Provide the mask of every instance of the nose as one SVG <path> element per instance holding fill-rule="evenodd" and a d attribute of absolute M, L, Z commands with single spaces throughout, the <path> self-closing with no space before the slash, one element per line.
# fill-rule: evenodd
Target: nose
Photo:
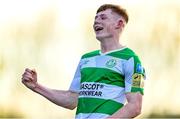
<path fill-rule="evenodd" d="M 94 25 L 99 24 L 101 23 L 101 19 L 100 18 L 96 18 L 94 22 Z"/>
<path fill-rule="evenodd" d="M 95 20 L 94 25 L 100 24 L 101 23 Z"/>

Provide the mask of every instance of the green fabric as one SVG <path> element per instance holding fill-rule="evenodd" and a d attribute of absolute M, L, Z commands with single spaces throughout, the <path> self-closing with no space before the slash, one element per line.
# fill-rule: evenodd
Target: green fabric
<path fill-rule="evenodd" d="M 110 100 L 107 100 L 95 98 L 79 98 L 78 102 L 78 106 L 79 108 L 77 110 L 76 114 L 81 113 L 100 113 L 112 115 L 114 113 L 122 107 L 123 107 L 123 104 Z"/>
<path fill-rule="evenodd" d="M 107 84 L 114 85 L 118 86 L 123 87 L 125 86 L 124 79 L 124 77 L 118 73 L 114 71 L 108 69 L 100 68 L 83 68 L 81 72 L 82 76 L 81 74 L 81 83 L 84 82 L 94 82 L 103 83 Z"/>
<path fill-rule="evenodd" d="M 137 56 L 136 55 L 131 49 L 127 48 L 124 48 L 126 49 L 121 50 L 108 53 L 106 55 L 112 56 L 118 58 L 119 58 L 127 60 L 133 56 Z M 99 55 L 100 55 L 100 50 L 97 50 L 93 51 L 89 53 L 84 54 L 82 57 L 82 59 L 92 57 Z"/>
<path fill-rule="evenodd" d="M 143 96 L 144 94 L 144 89 L 142 88 L 132 87 L 131 90 L 131 92 L 140 92 Z"/>
<path fill-rule="evenodd" d="M 131 49 L 127 48 L 124 49 L 116 52 L 112 52 L 106 55 L 112 56 L 118 58 L 124 59 L 127 60 L 133 56 L 135 56 L 135 54 Z"/>

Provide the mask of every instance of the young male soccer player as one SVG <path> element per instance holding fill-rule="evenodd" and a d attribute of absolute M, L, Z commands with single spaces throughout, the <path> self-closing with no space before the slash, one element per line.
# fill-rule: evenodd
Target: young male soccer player
<path fill-rule="evenodd" d="M 129 47 L 123 46 L 120 42 L 120 37 L 122 32 L 124 28 L 128 22 L 128 16 L 125 10 L 117 5 L 107 4 L 103 4 L 97 11 L 93 27 L 96 35 L 96 39 L 100 42 L 100 50 L 93 51 L 85 54 L 82 56 L 78 66 L 73 80 L 70 87 L 68 91 L 56 90 L 47 88 L 41 85 L 37 81 L 37 74 L 34 70 L 26 69 L 23 75 L 22 80 L 23 84 L 35 92 L 40 94 L 49 100 L 58 105 L 69 109 L 73 109 L 77 107 L 76 116 L 77 119 L 82 118 L 82 119 L 87 118 L 98 119 L 109 118 L 128 118 L 135 117 L 139 115 L 141 111 L 143 90 L 143 83 L 145 75 L 145 72 L 138 57 Z"/>

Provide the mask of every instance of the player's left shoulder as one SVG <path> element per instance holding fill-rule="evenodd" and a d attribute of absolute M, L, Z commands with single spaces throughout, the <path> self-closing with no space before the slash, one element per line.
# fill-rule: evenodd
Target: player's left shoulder
<path fill-rule="evenodd" d="M 136 59 L 140 59 L 139 58 L 136 52 L 130 48 L 128 47 L 127 47 L 119 53 L 121 53 L 121 54 L 126 56 L 128 60 L 129 59 L 132 58 L 132 57 Z"/>

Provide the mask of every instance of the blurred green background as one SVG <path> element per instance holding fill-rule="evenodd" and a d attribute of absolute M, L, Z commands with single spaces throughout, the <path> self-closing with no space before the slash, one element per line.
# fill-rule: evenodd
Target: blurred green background
<path fill-rule="evenodd" d="M 25 68 L 35 68 L 38 73 L 38 82 L 50 88 L 66 90 L 68 89 L 81 55 L 92 50 L 99 49 L 99 44 L 95 38 L 92 26 L 97 8 L 104 3 L 110 3 L 119 4 L 126 8 L 129 14 L 130 20 L 121 38 L 121 42 L 134 50 L 139 56 L 145 68 L 146 68 L 147 78 L 145 85 L 145 91 L 142 114 L 138 118 L 157 117 L 180 117 L 180 95 L 179 91 L 180 79 L 180 7 L 180 0 L 108 0 L 25 0 L 2 0 L 0 3 L 0 118 L 41 118 L 45 119 L 54 118 L 74 118 L 75 112 L 56 106 L 41 96 L 27 89 L 21 82 L 21 76 Z"/>

